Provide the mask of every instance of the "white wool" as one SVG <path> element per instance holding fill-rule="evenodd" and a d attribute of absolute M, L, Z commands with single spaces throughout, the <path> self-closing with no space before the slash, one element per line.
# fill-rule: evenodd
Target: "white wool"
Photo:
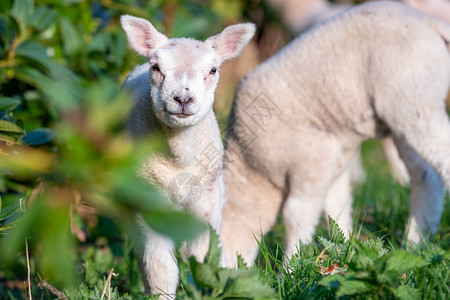
<path fill-rule="evenodd" d="M 228 201 L 223 209 L 222 240 L 228 266 L 234 266 L 238 252 L 250 264 L 255 260 L 258 247 L 254 238 L 266 233 L 276 221 L 278 213 L 282 212 L 286 230 L 286 253 L 288 257 L 296 252 L 299 242 L 311 242 L 322 211 L 334 218 L 348 235 L 352 231 L 349 165 L 362 141 L 392 135 L 411 178 L 411 194 L 408 239 L 416 243 L 425 235 L 436 231 L 441 216 L 445 186 L 450 187 L 450 124 L 444 104 L 450 84 L 450 25 L 438 19 L 401 4 L 380 1 L 358 6 L 312 29 L 295 40 L 244 78 L 237 92 L 231 115 L 232 125 L 227 136 L 225 156 L 229 162 L 224 170 Z"/>
<path fill-rule="evenodd" d="M 187 209 L 209 224 L 219 233 L 221 224 L 222 208 L 226 200 L 222 171 L 223 161 L 223 148 L 219 128 L 212 107 L 214 100 L 214 94 L 219 78 L 218 70 L 222 62 L 238 55 L 252 37 L 255 31 L 254 24 L 241 24 L 228 27 L 221 33 L 203 42 L 186 38 L 169 39 L 159 32 L 146 20 L 129 16 L 122 16 L 121 22 L 131 46 L 137 53 L 146 56 L 148 63 L 136 67 L 125 80 L 123 87 L 129 91 L 135 103 L 127 120 L 127 131 L 135 137 L 142 137 L 149 133 L 159 130 L 165 132 L 170 150 L 170 157 L 149 157 L 141 167 L 140 174 L 147 181 L 156 184 L 181 209 Z M 137 251 L 141 257 L 140 265 L 147 291 L 152 294 L 161 293 L 160 299 L 173 299 L 175 294 L 178 282 L 178 269 L 174 254 L 174 246 L 172 241 L 152 230 L 141 220 L 143 240 L 143 248 Z M 198 261 L 203 261 L 209 247 L 209 231 L 187 244 L 187 254 L 195 256 Z"/>
<path fill-rule="evenodd" d="M 331 2 L 326 0 L 268 0 L 278 11 L 283 22 L 292 35 L 296 35 L 319 23 L 324 21 L 353 6 L 351 5 Z M 393 141 L 392 137 L 387 137 L 381 141 L 394 180 L 403 185 L 407 185 L 410 180 L 406 167 L 401 159 Z M 438 17 L 447 22 L 450 22 L 450 0 L 400 0 L 402 2 L 432 15 Z M 360 159 L 354 159 L 351 168 L 351 177 L 353 183 L 360 183 L 364 181 L 365 177 L 365 172 Z"/>

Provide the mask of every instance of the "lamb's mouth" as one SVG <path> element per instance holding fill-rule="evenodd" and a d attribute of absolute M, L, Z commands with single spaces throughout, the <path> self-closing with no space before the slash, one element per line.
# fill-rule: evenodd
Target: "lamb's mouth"
<path fill-rule="evenodd" d="M 192 114 L 180 113 L 172 113 L 169 115 L 174 116 L 178 118 L 186 118 L 192 116 Z"/>
<path fill-rule="evenodd" d="M 179 113 L 181 114 L 177 114 L 175 115 L 179 118 L 186 118 L 190 116 L 192 116 L 184 113 Z"/>

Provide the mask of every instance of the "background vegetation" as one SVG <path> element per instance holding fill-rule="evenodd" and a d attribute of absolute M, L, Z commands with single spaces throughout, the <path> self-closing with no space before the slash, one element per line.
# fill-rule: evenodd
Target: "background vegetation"
<path fill-rule="evenodd" d="M 144 299 L 145 295 L 133 250 L 137 232 L 133 222 L 136 210 L 141 212 L 150 226 L 179 242 L 204 230 L 206 226 L 188 214 L 176 211 L 150 186 L 144 185 L 135 175 L 135 169 L 142 158 L 156 151 L 167 151 L 162 138 L 154 136 L 141 143 L 130 142 L 121 129 L 130 102 L 119 86 L 131 68 L 144 61 L 128 50 L 125 36 L 119 25 L 119 15 L 130 14 L 150 19 L 157 28 L 171 37 L 188 36 L 203 39 L 220 31 L 227 25 L 243 20 L 250 20 L 258 25 L 256 60 L 261 60 L 273 53 L 286 42 L 288 36 L 283 30 L 276 14 L 263 1 L 223 0 L 140 1 L 136 0 L 1 0 L 0 5 L 0 299 L 21 299 L 31 297 L 50 300 L 64 295 L 72 299 Z M 238 271 L 219 268 L 217 243 L 213 242 L 205 264 L 198 264 L 192 259 L 180 257 L 181 281 L 178 297 L 184 299 L 251 298 L 260 299 L 336 298 L 448 298 L 450 293 L 449 265 L 450 261 L 450 213 L 448 197 L 439 232 L 430 243 L 418 249 L 402 249 L 409 191 L 393 182 L 377 142 L 368 142 L 363 147 L 364 162 L 368 171 L 368 178 L 355 192 L 354 216 L 358 235 L 346 242 L 332 221 L 328 231 L 324 221 L 313 245 L 304 246 L 288 265 L 282 266 L 283 225 L 279 223 L 261 242 L 261 254 L 256 265 L 249 269 L 242 263 Z M 245 71 L 237 71 L 237 65 L 230 62 L 224 68 L 216 100 L 217 114 L 224 125 L 235 83 Z"/>

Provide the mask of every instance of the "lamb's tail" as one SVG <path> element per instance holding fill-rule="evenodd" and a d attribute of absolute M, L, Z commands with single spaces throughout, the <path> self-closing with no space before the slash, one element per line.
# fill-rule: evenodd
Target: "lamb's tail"
<path fill-rule="evenodd" d="M 442 20 L 433 17 L 429 19 L 430 24 L 434 29 L 441 37 L 446 44 L 450 52 L 450 24 Z"/>

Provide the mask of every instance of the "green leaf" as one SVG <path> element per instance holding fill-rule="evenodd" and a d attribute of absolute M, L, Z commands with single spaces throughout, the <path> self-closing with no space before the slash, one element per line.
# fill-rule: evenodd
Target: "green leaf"
<path fill-rule="evenodd" d="M 58 63 L 50 60 L 46 63 L 49 68 L 51 77 L 55 79 L 57 79 L 58 82 L 62 83 L 71 84 L 67 86 L 72 88 L 68 89 L 70 90 L 75 90 L 75 87 L 72 86 L 78 86 L 78 78 L 73 71 L 65 66 Z"/>
<path fill-rule="evenodd" d="M 341 246 L 343 249 L 343 244 L 338 245 L 331 241 L 325 238 L 326 237 L 319 236 L 318 239 L 319 243 L 323 245 L 327 250 L 326 250 L 332 257 L 337 258 L 340 256 L 341 252 L 344 252 L 340 250 Z"/>
<path fill-rule="evenodd" d="M 408 286 L 403 286 L 405 285 L 395 288 L 391 288 L 391 290 L 395 296 L 396 297 L 402 300 L 410 300 L 421 299 L 421 294 L 418 290 Z"/>
<path fill-rule="evenodd" d="M 13 133 L 23 134 L 23 129 L 11 122 L 3 120 L 0 120 L 0 132 L 4 132 Z"/>
<path fill-rule="evenodd" d="M 16 55 L 19 56 L 23 56 L 32 58 L 38 60 L 40 60 L 48 58 L 45 48 L 43 45 L 37 42 L 29 40 L 27 40 L 18 46 L 16 50 Z"/>
<path fill-rule="evenodd" d="M 257 299 L 278 299 L 277 295 L 269 285 L 262 282 L 259 278 L 259 273 L 256 269 L 248 270 L 244 270 L 224 269 L 219 272 L 219 277 L 221 282 L 226 282 L 222 293 L 219 298 L 225 299 L 230 298 L 244 298 Z"/>
<path fill-rule="evenodd" d="M 192 215 L 185 212 L 177 211 L 159 211 L 154 212 L 147 212 L 142 214 L 144 219 L 151 228 L 160 233 L 173 239 L 175 243 L 178 243 L 191 240 L 207 230 L 207 226 L 202 222 Z"/>
<path fill-rule="evenodd" d="M 50 72 L 50 61 L 47 54 L 44 46 L 37 42 L 28 40 L 17 47 L 16 52 L 16 56 L 22 65 L 31 66 L 47 74 Z"/>
<path fill-rule="evenodd" d="M 354 263 L 358 265 L 358 268 L 367 269 L 367 270 L 371 270 L 376 266 L 379 259 L 379 255 L 378 251 L 374 248 L 366 246 L 357 240 L 353 238 L 351 241 L 351 245 L 355 248 L 356 252 Z"/>
<path fill-rule="evenodd" d="M 144 213 L 149 212 L 165 212 L 170 211 L 174 208 L 167 199 L 163 197 L 161 193 L 153 186 L 141 183 L 137 177 L 133 168 L 131 171 L 120 173 L 122 174 L 116 173 L 112 179 L 113 186 L 117 187 L 113 191 L 114 198 L 116 202 L 130 209 Z"/>
<path fill-rule="evenodd" d="M 332 275 L 324 276 L 319 282 L 319 284 L 323 286 L 328 287 L 335 289 L 338 289 L 341 284 L 342 281 L 345 280 L 343 276 L 339 274 L 334 274 Z"/>
<path fill-rule="evenodd" d="M 3 13 L 7 12 L 7 11 L 11 10 L 12 4 L 12 2 L 10 1 L 0 1 L 0 12 Z"/>
<path fill-rule="evenodd" d="M 383 242 L 380 238 L 376 237 L 377 238 L 373 237 L 364 241 L 363 241 L 362 245 L 366 248 L 371 249 L 375 249 L 373 250 L 377 251 L 379 257 L 381 257 L 387 254 L 389 252 L 388 251 L 385 247 L 384 249 L 384 244 Z"/>
<path fill-rule="evenodd" d="M 110 35 L 104 34 L 99 34 L 95 36 L 94 36 L 93 40 L 87 45 L 86 50 L 89 52 L 98 52 L 102 53 L 102 54 L 106 52 L 108 43 L 109 43 Z"/>
<path fill-rule="evenodd" d="M 209 264 L 205 263 L 198 263 L 194 257 L 190 257 L 190 267 L 192 274 L 194 280 L 197 287 L 202 288 L 215 288 L 220 283 L 215 273 L 215 270 Z"/>
<path fill-rule="evenodd" d="M 2 175 L 6 172 L 0 168 L 0 193 L 6 193 L 7 191 L 6 180 L 4 176 Z M 1 203 L 0 204 L 0 212 L 1 210 Z M 1 198 L 0 200 L 1 201 Z"/>
<path fill-rule="evenodd" d="M 329 237 L 331 241 L 337 244 L 344 243 L 345 241 L 345 236 L 343 232 L 339 227 L 337 223 L 329 216 L 328 218 L 329 224 Z"/>
<path fill-rule="evenodd" d="M 72 55 L 81 48 L 82 41 L 78 31 L 71 21 L 67 18 L 64 18 L 60 20 L 60 32 L 63 43 L 64 50 L 66 54 Z"/>
<path fill-rule="evenodd" d="M 0 97 L 0 111 L 10 111 L 14 110 L 17 106 L 21 104 L 21 101 L 13 98 L 6 97 L 2 97 L 1 99 Z"/>
<path fill-rule="evenodd" d="M 13 6 L 11 10 L 11 15 L 17 19 L 17 20 L 22 22 L 26 24 L 29 18 L 33 13 L 34 7 L 34 1 L 32 0 L 14 0 L 14 2 Z"/>
<path fill-rule="evenodd" d="M 0 214 L 2 210 L 2 199 L 0 195 Z"/>
<path fill-rule="evenodd" d="M 385 269 L 386 272 L 391 272 L 396 274 L 400 274 L 408 271 L 414 269 L 423 267 L 429 264 L 427 260 L 415 255 L 404 251 L 398 250 L 393 250 L 387 255 L 387 259 Z"/>
<path fill-rule="evenodd" d="M 41 145 L 46 144 L 52 141 L 56 135 L 56 133 L 50 129 L 46 128 L 40 128 L 29 132 L 22 138 L 22 141 L 26 144 L 35 146 L 37 145 Z"/>
<path fill-rule="evenodd" d="M 8 16 L 4 16 L 0 15 L 0 54 L 4 53 L 5 55 L 11 48 L 11 46 L 16 37 L 16 36 L 20 34 L 20 30 L 19 26 L 15 20 L 12 17 Z"/>
<path fill-rule="evenodd" d="M 123 66 L 125 59 L 124 59 L 127 52 L 126 53 L 127 47 L 127 43 L 125 35 L 122 31 L 116 33 L 113 37 L 111 42 L 110 49 L 112 53 L 111 59 L 114 59 L 120 68 L 121 67 Z"/>
<path fill-rule="evenodd" d="M 22 134 L 12 133 L 4 133 L 0 132 L 0 141 L 8 142 L 12 143 L 16 143 L 19 142 L 20 138 L 21 135 L 22 137 Z"/>
<path fill-rule="evenodd" d="M 220 246 L 220 242 L 219 237 L 216 231 L 210 226 L 210 237 L 209 250 L 205 258 L 205 263 L 211 266 L 216 270 L 219 269 L 222 252 L 222 250 Z"/>
<path fill-rule="evenodd" d="M 345 279 L 340 282 L 340 284 L 336 294 L 336 297 L 340 297 L 345 296 L 359 294 L 365 293 L 370 291 L 370 287 L 366 284 L 368 283 L 362 281 L 350 279 Z"/>
<path fill-rule="evenodd" d="M 19 220 L 16 220 L 5 225 L 1 225 L 0 223 L 0 233 L 4 233 L 2 232 L 8 230 L 15 228 L 15 227 L 19 222 L 20 218 Z"/>
<path fill-rule="evenodd" d="M 79 101 L 77 97 L 78 87 L 77 85 L 64 82 L 50 78 L 40 71 L 34 68 L 26 66 L 28 67 L 20 67 L 16 69 L 16 76 L 21 80 L 42 90 L 49 98 L 52 105 L 55 109 L 67 112 L 70 111 L 76 107 Z M 48 66 L 52 67 L 52 61 Z"/>
<path fill-rule="evenodd" d="M 4 220 L 8 218 L 14 214 L 19 210 L 19 204 L 12 204 L 3 208 L 0 213 L 0 221 Z"/>
<path fill-rule="evenodd" d="M 49 7 L 45 5 L 40 5 L 36 10 L 29 20 L 29 25 L 34 27 L 35 28 L 40 31 L 43 31 L 49 27 L 54 23 L 56 22 L 58 15 L 55 11 L 50 9 Z"/>
<path fill-rule="evenodd" d="M 83 1 L 84 0 L 61 0 L 63 4 L 63 5 L 67 6 L 77 4 Z"/>

